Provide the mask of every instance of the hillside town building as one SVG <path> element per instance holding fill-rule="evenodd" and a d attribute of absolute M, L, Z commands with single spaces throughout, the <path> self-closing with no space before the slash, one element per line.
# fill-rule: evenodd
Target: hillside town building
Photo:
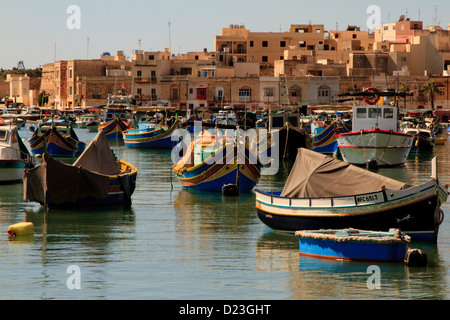
<path fill-rule="evenodd" d="M 161 51 L 134 50 L 129 61 L 122 51 L 113 56 L 105 53 L 99 59 L 59 61 L 43 65 L 39 88 L 31 95 L 26 92 L 28 77 L 8 77 L 8 86 L 0 83 L 1 96 L 15 96 L 18 101 L 36 104 L 35 96 L 42 93 L 49 97 L 48 105 L 61 109 L 96 107 L 105 105 L 109 94 L 113 94 L 116 89 L 123 88 L 134 98 L 138 106 L 167 105 L 179 110 L 194 110 L 200 108 L 245 108 L 250 110 L 283 108 L 287 106 L 300 107 L 320 105 L 333 105 L 358 103 L 353 99 L 344 102 L 338 94 L 362 91 L 368 87 L 375 87 L 380 90 L 408 90 L 412 95 L 398 102 L 402 108 L 431 108 L 430 97 L 422 89 L 427 82 L 435 82 L 439 91 L 434 96 L 434 106 L 438 109 L 449 109 L 450 43 L 450 25 L 445 29 L 438 26 L 424 26 L 422 21 L 413 21 L 402 15 L 396 22 L 383 24 L 372 33 L 362 30 L 357 26 L 349 26 L 342 30 L 326 30 L 322 24 L 291 24 L 288 31 L 272 32 L 257 32 L 249 30 L 243 25 L 229 25 L 214 37 L 214 50 L 179 54 L 172 54 L 168 48 Z"/>

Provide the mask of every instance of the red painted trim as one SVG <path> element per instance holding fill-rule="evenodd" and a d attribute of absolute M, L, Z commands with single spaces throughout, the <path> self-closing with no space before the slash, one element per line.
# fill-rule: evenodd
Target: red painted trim
<path fill-rule="evenodd" d="M 365 134 L 371 134 L 378 133 L 382 134 L 395 135 L 407 137 L 414 137 L 410 134 L 405 133 L 401 132 L 388 130 L 382 130 L 378 128 L 374 128 L 376 129 L 368 130 L 364 130 L 360 131 L 352 132 L 337 134 L 336 137 L 356 136 L 358 135 Z"/>
<path fill-rule="evenodd" d="M 364 146 L 356 146 L 350 145 L 352 146 L 337 145 L 340 147 L 338 148 L 353 149 L 409 149 L 412 147 L 410 146 L 382 146 L 378 147 Z"/>

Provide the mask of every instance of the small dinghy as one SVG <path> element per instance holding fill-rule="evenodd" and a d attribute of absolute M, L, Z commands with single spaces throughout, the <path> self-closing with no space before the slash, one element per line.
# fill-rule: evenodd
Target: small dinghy
<path fill-rule="evenodd" d="M 410 241 L 410 237 L 404 234 L 398 229 L 393 228 L 386 232 L 368 231 L 348 228 L 350 229 L 324 230 L 310 230 L 298 231 L 294 234 L 299 237 L 299 251 L 300 255 L 330 259 L 349 261 L 372 261 L 395 262 L 404 262 Z"/>

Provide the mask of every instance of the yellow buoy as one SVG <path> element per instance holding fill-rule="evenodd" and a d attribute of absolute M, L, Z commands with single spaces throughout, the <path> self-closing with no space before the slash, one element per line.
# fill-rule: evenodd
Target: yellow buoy
<path fill-rule="evenodd" d="M 31 222 L 22 222 L 9 226 L 8 231 L 8 236 L 9 238 L 13 238 L 17 236 L 22 236 L 27 235 L 34 234 L 34 224 Z"/>

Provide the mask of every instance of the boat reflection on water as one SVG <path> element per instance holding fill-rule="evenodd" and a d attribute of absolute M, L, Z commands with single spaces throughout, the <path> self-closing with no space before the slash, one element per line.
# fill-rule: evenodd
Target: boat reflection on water
<path fill-rule="evenodd" d="M 352 261 L 352 262 L 322 259 L 300 256 L 298 250 L 298 240 L 294 235 L 270 230 L 262 235 L 257 242 L 255 267 L 257 271 L 282 274 L 287 273 L 288 277 L 285 281 L 289 287 L 291 294 L 287 299 L 302 300 L 316 300 L 339 299 L 344 296 L 348 299 L 408 299 L 408 290 L 414 290 L 420 292 L 428 299 L 446 299 L 447 282 L 445 277 L 446 264 L 439 254 L 436 246 L 427 242 L 414 242 L 414 246 L 426 252 L 428 256 L 428 264 L 427 268 L 411 267 L 401 263 Z M 435 271 L 432 275 L 425 270 L 432 267 Z M 381 276 L 380 282 L 376 283 L 376 274 Z M 373 290 L 378 283 L 381 290 Z M 384 291 L 383 288 L 390 288 Z"/>
<path fill-rule="evenodd" d="M 216 192 L 209 192 L 186 189 L 179 190 L 174 199 L 174 205 L 176 216 L 177 231 L 189 234 L 195 234 L 199 232 L 203 234 L 213 234 L 217 232 L 235 232 L 242 229 L 244 230 L 255 221 L 252 211 L 254 204 L 254 195 L 250 193 L 248 194 L 241 194 L 240 197 L 228 197 Z"/>

